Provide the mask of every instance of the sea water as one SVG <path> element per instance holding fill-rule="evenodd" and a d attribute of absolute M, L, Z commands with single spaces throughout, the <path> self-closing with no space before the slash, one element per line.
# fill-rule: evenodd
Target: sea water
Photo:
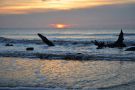
<path fill-rule="evenodd" d="M 123 32 L 124 32 L 125 44 L 129 47 L 122 48 L 110 48 L 96 49 L 96 46 L 91 41 L 95 40 L 99 41 L 112 42 L 116 41 L 120 32 L 120 30 L 90 29 L 0 29 L 0 90 L 134 90 L 135 86 L 135 62 L 134 64 L 135 52 L 133 51 L 125 51 L 126 48 L 134 46 L 135 42 L 135 34 L 134 30 L 128 30 L 124 29 Z M 54 47 L 50 47 L 43 43 L 36 33 L 41 33 L 54 43 L 55 45 Z M 27 51 L 26 48 L 28 47 L 32 47 L 35 49 L 32 51 Z M 14 46 L 4 46 L 8 43 Z"/>
<path fill-rule="evenodd" d="M 135 55 L 134 52 L 129 52 L 125 51 L 126 48 L 119 49 L 117 48 L 112 48 L 96 49 L 97 47 L 90 41 L 98 40 L 96 41 L 114 42 L 116 41 L 121 30 L 113 29 L 115 30 L 99 29 L 0 29 L 0 56 L 19 57 L 41 58 L 50 59 L 79 59 L 83 60 L 104 59 L 113 60 L 111 59 L 117 60 L 115 59 L 124 60 L 133 60 L 134 57 L 135 59 Z M 135 43 L 135 31 L 131 29 L 128 30 L 126 29 L 123 30 L 124 34 L 124 39 L 125 37 L 124 43 L 129 47 L 134 45 Z M 45 36 L 55 44 L 55 46 L 54 47 L 50 47 L 48 46 L 44 43 L 42 41 L 38 36 L 37 33 L 40 33 Z M 32 47 L 35 49 L 34 50 L 29 52 L 27 51 L 26 50 L 27 47 Z M 9 43 L 9 44 L 13 44 L 13 46 L 8 47 L 4 46 Z"/>

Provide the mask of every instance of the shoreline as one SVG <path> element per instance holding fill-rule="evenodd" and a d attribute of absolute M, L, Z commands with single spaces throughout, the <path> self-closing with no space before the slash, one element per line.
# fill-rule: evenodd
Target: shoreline
<path fill-rule="evenodd" d="M 0 86 L 1 84 L 0 90 L 50 90 L 75 90 L 73 89 L 83 90 L 81 89 L 88 90 L 126 90 L 128 87 L 131 90 L 135 87 L 135 82 L 134 84 L 135 76 L 135 63 L 131 61 L 94 61 L 96 60 L 90 61 L 77 61 L 71 60 L 73 61 L 63 60 L 46 60 L 36 59 L 20 58 L 4 57 L 6 58 L 0 57 Z M 4 86 L 6 87 L 1 87 Z M 30 87 L 25 87 L 28 86 Z"/>

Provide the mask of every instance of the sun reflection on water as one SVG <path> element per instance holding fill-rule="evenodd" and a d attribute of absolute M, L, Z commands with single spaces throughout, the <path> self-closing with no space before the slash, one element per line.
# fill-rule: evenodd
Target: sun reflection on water
<path fill-rule="evenodd" d="M 130 72 L 133 71 L 135 68 L 134 69 L 135 64 L 133 63 L 128 62 L 114 61 L 75 61 L 55 60 L 38 60 L 15 58 L 0 58 L 0 85 L 3 86 L 33 86 L 52 87 L 56 87 L 75 88 L 90 88 L 105 87 L 118 84 L 130 81 L 130 80 L 135 79 L 135 72 Z"/>

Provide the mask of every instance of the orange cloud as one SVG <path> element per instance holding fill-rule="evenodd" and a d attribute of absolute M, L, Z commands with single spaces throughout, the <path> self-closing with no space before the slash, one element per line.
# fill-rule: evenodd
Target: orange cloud
<path fill-rule="evenodd" d="M 66 10 L 73 9 L 84 8 L 98 6 L 105 5 L 116 4 L 131 3 L 135 3 L 135 1 L 133 0 L 29 0 L 31 1 L 23 0 L 1 0 L 0 3 L 0 14 L 16 14 L 25 13 L 29 13 L 29 11 L 38 12 L 34 10 L 40 9 L 40 12 L 42 9 L 44 13 L 44 11 L 53 10 Z"/>

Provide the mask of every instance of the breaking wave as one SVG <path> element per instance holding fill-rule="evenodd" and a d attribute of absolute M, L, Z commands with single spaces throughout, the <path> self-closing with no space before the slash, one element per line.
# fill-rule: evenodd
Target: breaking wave
<path fill-rule="evenodd" d="M 12 39 L 8 38 L 0 37 L 0 47 L 1 45 L 0 52 L 0 56 L 3 57 L 17 57 L 32 58 L 49 59 L 58 59 L 75 60 L 134 60 L 135 56 L 134 52 L 126 52 L 124 51 L 126 48 L 121 49 L 107 48 L 99 50 L 97 50 L 95 45 L 92 42 L 92 40 L 56 40 L 51 40 L 53 41 L 55 45 L 54 47 L 50 47 L 45 44 L 39 39 L 27 40 L 29 39 Z M 129 41 L 124 42 L 129 45 L 133 45 L 135 42 L 127 40 Z M 32 51 L 27 51 L 26 48 L 28 47 L 32 47 L 35 49 Z M 7 43 L 12 44 L 14 45 L 12 46 L 5 46 Z M 114 41 L 112 40 L 108 41 L 107 39 L 103 41 L 112 42 Z"/>

